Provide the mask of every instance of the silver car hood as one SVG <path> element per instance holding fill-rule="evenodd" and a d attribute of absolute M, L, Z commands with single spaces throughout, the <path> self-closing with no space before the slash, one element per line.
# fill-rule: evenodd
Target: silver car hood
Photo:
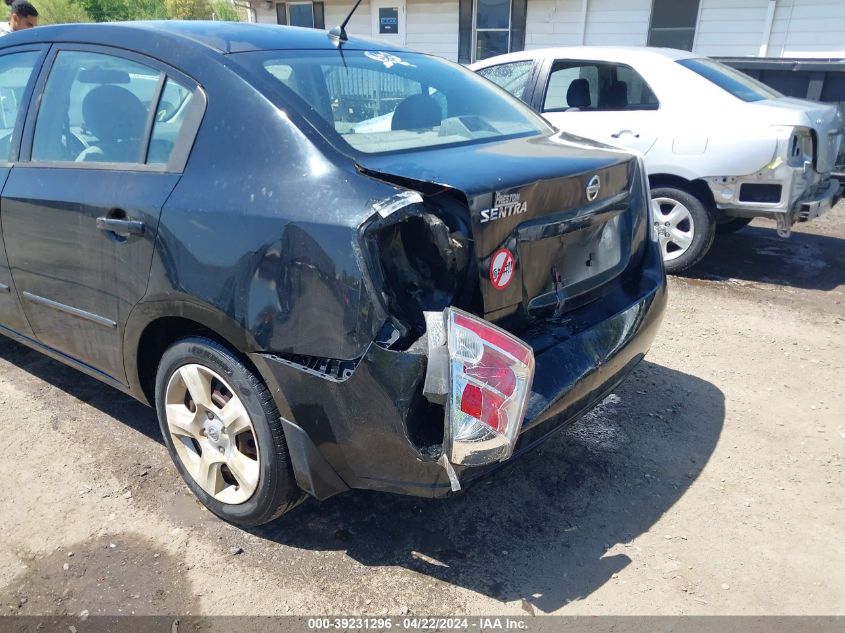
<path fill-rule="evenodd" d="M 841 151 L 845 126 L 842 113 L 836 106 L 798 99 L 785 97 L 755 102 L 751 105 L 766 109 L 773 125 L 791 125 L 809 127 L 815 130 L 817 138 L 816 170 L 823 175 L 831 172 Z"/>

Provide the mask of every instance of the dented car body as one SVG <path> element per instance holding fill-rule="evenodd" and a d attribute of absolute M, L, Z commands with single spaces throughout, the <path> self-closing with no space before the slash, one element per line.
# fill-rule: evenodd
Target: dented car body
<path fill-rule="evenodd" d="M 559 128 L 643 154 L 654 198 L 659 203 L 660 236 L 669 273 L 687 269 L 706 255 L 715 234 L 738 230 L 757 216 L 775 220 L 780 236 L 788 237 L 794 223 L 812 220 L 830 210 L 841 197 L 840 183 L 830 175 L 843 148 L 845 129 L 841 111 L 833 105 L 788 98 L 735 69 L 691 52 L 664 48 L 583 46 L 524 51 L 485 59 L 471 67 L 524 101 Z"/>
<path fill-rule="evenodd" d="M 2 331 L 151 404 L 156 397 L 156 369 L 165 350 L 184 335 L 200 332 L 236 351 L 261 377 L 277 406 L 297 486 L 320 500 L 353 487 L 434 497 L 445 495 L 535 444 L 603 399 L 645 355 L 655 335 L 666 303 L 665 274 L 651 222 L 646 176 L 640 159 L 597 143 L 556 133 L 528 109 L 463 68 L 438 59 L 363 41 L 335 42 L 319 31 L 248 25 L 154 24 L 52 27 L 5 39 L 0 56 L 25 48 L 39 52 L 44 68 L 26 85 L 24 117 L 17 125 L 2 205 L 5 257 L 0 266 Z M 98 183 L 94 190 L 70 184 L 87 176 L 86 162 L 71 166 L 33 160 L 32 127 L 48 67 L 64 48 L 92 46 L 102 53 L 131 56 L 181 78 L 199 104 L 194 132 L 179 132 L 184 158 L 160 167 L 92 164 Z M 122 232 L 99 220 L 115 208 L 126 209 L 128 222 L 143 222 L 143 231 Z M 384 114 L 385 107 L 394 113 L 390 131 L 356 132 L 353 123 Z M 30 257 L 50 238 L 54 252 Z M 374 84 L 382 93 L 377 105 L 367 101 Z"/>

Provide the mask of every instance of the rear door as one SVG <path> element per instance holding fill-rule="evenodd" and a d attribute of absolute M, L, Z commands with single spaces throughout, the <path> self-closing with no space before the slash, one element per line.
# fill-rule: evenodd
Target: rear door
<path fill-rule="evenodd" d="M 539 84 L 533 98 L 532 106 L 539 110 L 547 120 L 560 129 L 570 133 L 635 150 L 644 154 L 654 145 L 660 132 L 661 111 L 659 101 L 642 75 L 628 65 L 609 62 L 557 59 L 551 63 L 546 81 Z"/>
<path fill-rule="evenodd" d="M 0 190 L 3 187 L 17 158 L 25 115 L 34 82 L 46 52 L 46 47 L 22 47 L 3 51 L 0 55 Z M 2 231 L 0 226 L 0 327 L 10 329 L 17 333 L 30 336 L 31 332 L 24 316 L 12 278 L 7 259 Z"/>
<path fill-rule="evenodd" d="M 125 381 L 122 350 L 123 324 L 146 289 L 161 208 L 180 177 L 204 108 L 203 93 L 190 79 L 149 59 L 105 47 L 68 46 L 54 48 L 47 61 L 48 72 L 42 73 L 27 121 L 21 153 L 22 161 L 13 168 L 2 194 L 2 221 L 12 276 L 30 326 L 39 341 L 121 382 Z"/>

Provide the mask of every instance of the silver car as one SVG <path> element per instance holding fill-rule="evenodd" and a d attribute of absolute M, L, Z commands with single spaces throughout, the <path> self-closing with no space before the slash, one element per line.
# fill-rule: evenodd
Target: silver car
<path fill-rule="evenodd" d="M 843 114 L 834 106 L 788 98 L 743 73 L 705 57 L 678 50 L 640 47 L 574 47 L 527 51 L 486 59 L 471 68 L 529 104 L 561 130 L 642 153 L 650 180 L 657 229 L 667 270 L 674 273 L 692 266 L 706 254 L 716 233 L 740 230 L 756 216 L 776 220 L 779 234 L 787 238 L 794 222 L 810 220 L 833 207 L 841 195 L 840 183 L 830 175 L 843 143 Z"/>

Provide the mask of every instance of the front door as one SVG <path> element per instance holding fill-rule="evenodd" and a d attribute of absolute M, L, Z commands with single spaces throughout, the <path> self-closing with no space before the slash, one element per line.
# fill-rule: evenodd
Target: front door
<path fill-rule="evenodd" d="M 28 320 L 38 341 L 90 366 L 119 381 L 125 381 L 122 349 L 123 323 L 146 289 L 161 208 L 178 181 L 171 158 L 179 142 L 177 138 L 194 96 L 191 90 L 151 64 L 97 47 L 79 50 L 61 50 L 56 54 L 40 100 L 37 121 L 28 120 L 21 155 L 24 160 L 13 168 L 2 194 L 2 220 L 12 276 Z"/>
<path fill-rule="evenodd" d="M 405 0 L 371 0 L 371 10 L 372 32 L 373 38 L 384 41 L 397 46 L 404 46 L 406 39 L 406 11 Z"/>
<path fill-rule="evenodd" d="M 23 121 L 31 91 L 31 85 L 43 60 L 43 51 L 40 46 L 5 51 L 0 58 L 0 189 L 5 184 L 17 156 Z M 28 326 L 15 289 L 6 255 L 2 231 L 0 226 L 0 328 L 5 328 L 29 337 L 31 332 Z"/>

